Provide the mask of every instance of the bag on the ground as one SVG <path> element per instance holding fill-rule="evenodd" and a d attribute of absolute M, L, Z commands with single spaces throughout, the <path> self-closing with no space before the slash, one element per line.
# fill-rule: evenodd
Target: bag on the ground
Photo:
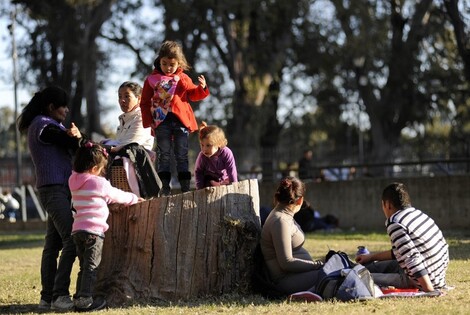
<path fill-rule="evenodd" d="M 332 299 L 337 299 L 342 301 L 371 299 L 375 297 L 375 291 L 376 287 L 370 273 L 364 266 L 353 263 L 349 258 L 347 254 L 330 250 L 327 255 L 325 264 L 322 268 L 322 274 L 319 283 L 316 287 L 315 291 L 325 300 Z"/>
<path fill-rule="evenodd" d="M 254 263 L 254 268 L 252 276 L 252 288 L 254 292 L 261 295 L 266 298 L 271 299 L 282 299 L 286 297 L 286 295 L 278 290 L 271 280 L 270 275 L 264 260 L 264 257 L 261 250 L 260 244 L 258 243 L 253 255 Z"/>

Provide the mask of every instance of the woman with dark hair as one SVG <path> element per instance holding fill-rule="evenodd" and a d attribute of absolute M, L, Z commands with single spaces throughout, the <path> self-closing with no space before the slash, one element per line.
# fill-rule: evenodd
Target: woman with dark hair
<path fill-rule="evenodd" d="M 317 282 L 320 270 L 323 264 L 320 260 L 314 261 L 310 255 L 302 246 L 305 240 L 304 234 L 299 226 L 294 219 L 294 214 L 299 211 L 304 200 L 305 190 L 305 184 L 297 178 L 288 176 L 282 179 L 274 196 L 276 205 L 269 215 L 262 228 L 260 244 L 264 259 L 272 281 L 278 290 L 286 294 L 290 294 L 311 289 Z"/>
<path fill-rule="evenodd" d="M 36 93 L 22 112 L 17 121 L 18 129 L 22 132 L 27 132 L 29 149 L 35 169 L 36 181 L 36 186 L 41 204 L 48 214 L 47 229 L 41 263 L 41 281 L 42 287 L 39 307 L 43 309 L 70 310 L 74 305 L 69 294 L 70 277 L 72 266 L 76 258 L 75 246 L 71 237 L 71 232 L 73 220 L 71 205 L 71 195 L 68 185 L 68 180 L 72 170 L 72 153 L 86 141 L 79 130 L 73 122 L 68 130 L 64 127 L 63 123 L 69 111 L 67 106 L 69 98 L 66 92 L 61 87 L 50 86 Z M 57 261 L 60 252 L 60 259 Z"/>

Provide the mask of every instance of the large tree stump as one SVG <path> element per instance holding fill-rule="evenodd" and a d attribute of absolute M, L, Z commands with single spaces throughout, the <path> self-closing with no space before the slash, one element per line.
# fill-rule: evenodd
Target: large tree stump
<path fill-rule="evenodd" d="M 260 235 L 259 200 L 258 184 L 256 180 L 246 180 L 226 186 L 213 187 L 171 196 L 152 199 L 130 207 L 115 205 L 110 206 L 109 229 L 106 233 L 101 264 L 98 273 L 97 292 L 105 295 L 111 305 L 119 305 L 133 299 L 159 299 L 172 301 L 231 292 L 247 292 L 250 288 L 250 281 L 253 268 L 252 255 Z"/>

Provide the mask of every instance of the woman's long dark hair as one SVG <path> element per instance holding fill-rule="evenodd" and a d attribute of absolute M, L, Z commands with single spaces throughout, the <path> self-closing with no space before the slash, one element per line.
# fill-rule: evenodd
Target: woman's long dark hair
<path fill-rule="evenodd" d="M 30 101 L 25 107 L 22 111 L 17 120 L 17 125 L 20 132 L 26 131 L 35 117 L 39 115 L 48 115 L 48 107 L 51 103 L 54 109 L 61 107 L 67 106 L 69 99 L 67 92 L 63 89 L 57 86 L 50 86 L 52 87 L 47 87 L 41 91 L 37 92 Z"/>

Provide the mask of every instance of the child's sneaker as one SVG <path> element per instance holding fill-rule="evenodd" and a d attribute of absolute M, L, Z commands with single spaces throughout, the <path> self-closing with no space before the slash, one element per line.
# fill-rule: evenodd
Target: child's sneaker
<path fill-rule="evenodd" d="M 288 298 L 289 302 L 297 301 L 300 302 L 316 302 L 324 300 L 318 295 L 312 292 L 308 291 L 302 291 L 300 292 L 294 293 L 290 295 L 289 296 Z"/>
<path fill-rule="evenodd" d="M 56 300 L 51 303 L 51 309 L 54 310 L 71 310 L 74 306 L 74 304 L 70 296 L 59 296 Z"/>
<path fill-rule="evenodd" d="M 76 308 L 84 309 L 89 307 L 91 306 L 93 302 L 93 298 L 91 297 L 79 297 L 75 299 L 74 300 L 73 302 Z"/>
<path fill-rule="evenodd" d="M 100 310 L 106 307 L 107 304 L 105 299 L 102 297 L 96 297 L 93 299 L 93 303 L 90 306 L 86 308 L 82 308 L 76 307 L 76 309 L 75 310 L 79 312 L 88 312 Z"/>
<path fill-rule="evenodd" d="M 47 310 L 51 309 L 51 303 L 46 301 L 42 299 L 41 299 L 38 305 L 38 308 L 42 310 Z"/>

